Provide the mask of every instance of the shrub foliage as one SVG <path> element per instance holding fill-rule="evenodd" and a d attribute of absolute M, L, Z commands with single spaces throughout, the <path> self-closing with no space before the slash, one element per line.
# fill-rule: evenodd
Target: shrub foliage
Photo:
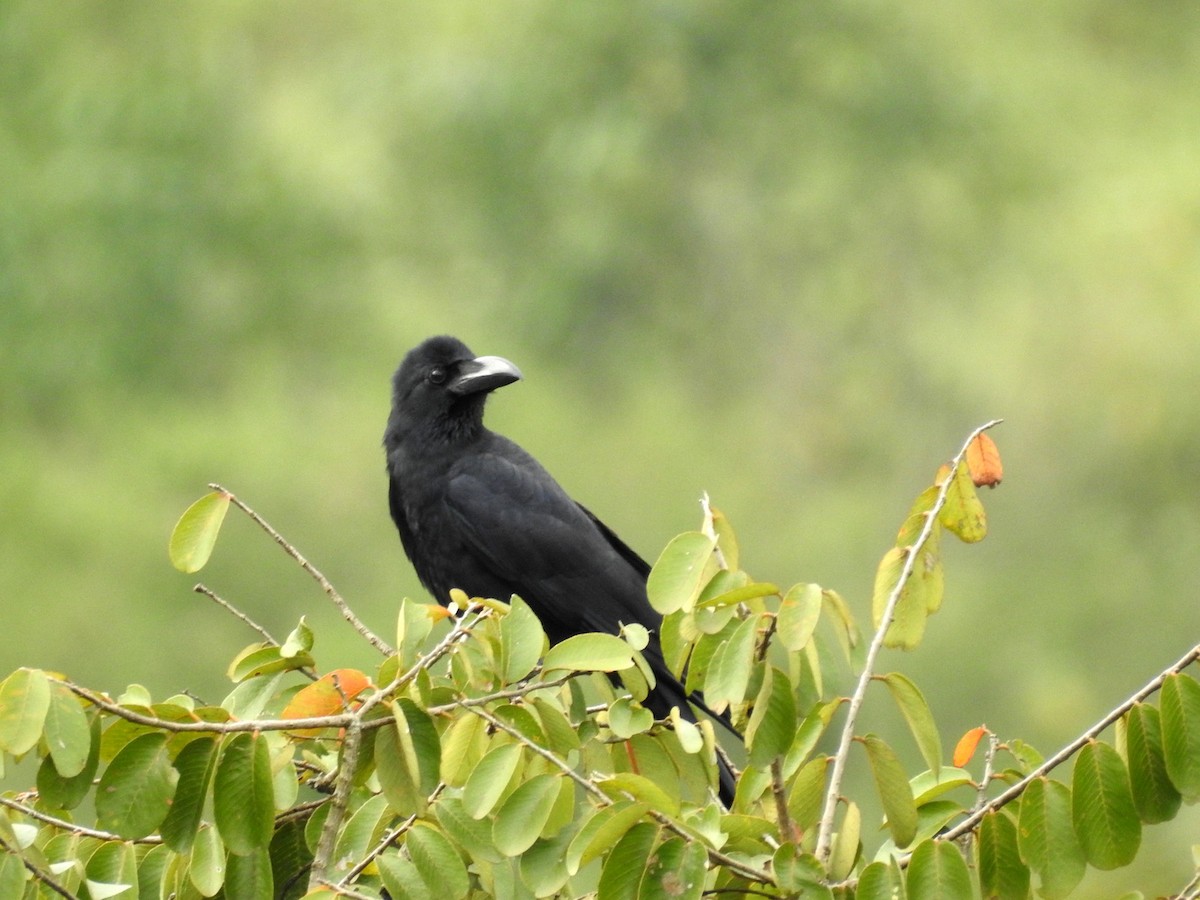
<path fill-rule="evenodd" d="M 942 538 L 948 533 L 970 543 L 984 538 L 987 518 L 975 488 L 999 483 L 1002 470 L 987 424 L 976 431 L 915 502 L 878 569 L 866 634 L 838 593 L 806 582 L 785 588 L 756 581 L 743 570 L 730 523 L 705 501 L 701 528 L 671 540 L 654 567 L 647 590 L 663 620 L 661 639 L 668 663 L 717 711 L 729 714 L 737 737 L 712 721 L 656 720 L 639 703 L 652 677 L 640 654 L 648 635 L 637 626 L 617 635 L 582 634 L 550 648 L 536 616 L 520 598 L 452 598 L 451 609 L 404 601 L 392 643 L 370 632 L 317 570 L 238 498 L 217 486 L 184 514 L 171 538 L 170 559 L 186 572 L 205 565 L 230 505 L 251 516 L 306 569 L 382 657 L 375 671 L 318 667 L 314 635 L 303 619 L 282 643 L 264 632 L 228 666 L 233 689 L 218 706 L 185 695 L 156 699 L 138 685 L 113 698 L 46 671 L 20 668 L 0 683 L 0 758 L 38 756 L 36 788 L 0 796 L 0 898 L 106 898 L 504 897 L 696 898 L 713 891 L 757 896 L 834 898 L 1067 897 L 1090 867 L 1116 869 L 1136 858 L 1143 825 L 1167 820 L 1200 795 L 1200 684 L 1184 672 L 1200 649 L 1178 661 L 1049 760 L 1024 743 L 972 728 L 946 761 L 937 722 L 916 684 L 900 672 L 879 670 L 887 648 L 915 649 L 943 599 Z M 857 719 L 864 702 L 896 704 L 909 734 L 861 733 Z M 733 808 L 724 810 L 714 792 L 716 753 L 727 754 L 739 776 Z M 895 748 L 910 741 L 924 768 L 910 773 Z M 872 795 L 854 798 L 845 786 L 850 766 L 870 773 L 855 782 Z M 1051 777 L 1068 760 L 1071 777 Z"/>

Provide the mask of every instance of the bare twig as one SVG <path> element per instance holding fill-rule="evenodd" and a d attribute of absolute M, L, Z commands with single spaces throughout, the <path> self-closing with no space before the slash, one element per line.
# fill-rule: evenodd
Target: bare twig
<path fill-rule="evenodd" d="M 371 631 L 357 616 L 325 576 L 314 566 L 291 544 L 257 513 L 230 491 L 217 483 L 209 483 L 211 489 L 228 495 L 232 503 L 248 516 L 263 530 L 316 581 L 348 622 L 370 643 L 386 656 L 390 656 L 396 651 Z"/>
<path fill-rule="evenodd" d="M 268 644 L 280 646 L 280 642 L 275 639 L 265 628 L 201 583 L 197 583 L 193 588 L 194 592 L 204 595 L 233 615 L 261 636 Z"/>
<path fill-rule="evenodd" d="M 113 841 L 146 844 L 162 844 L 162 839 L 157 836 L 150 836 L 130 841 L 126 838 L 119 835 L 90 828 L 51 816 L 34 808 L 2 796 L 0 796 L 0 805 L 7 807 L 33 819 L 63 830 L 104 841 Z"/>
<path fill-rule="evenodd" d="M 859 713 L 875 669 L 875 663 L 893 619 L 896 607 L 904 588 L 912 574 L 921 550 L 932 534 L 939 513 L 945 503 L 959 466 L 963 464 L 967 449 L 977 436 L 1003 421 L 998 419 L 984 424 L 973 431 L 951 463 L 950 471 L 942 483 L 935 502 L 925 516 L 925 522 L 917 538 L 908 549 L 899 577 L 886 602 L 878 627 L 868 648 L 863 669 L 851 698 L 837 751 L 833 759 L 833 766 L 820 820 L 815 854 L 822 863 L 827 861 L 832 848 L 832 839 L 838 800 Z"/>

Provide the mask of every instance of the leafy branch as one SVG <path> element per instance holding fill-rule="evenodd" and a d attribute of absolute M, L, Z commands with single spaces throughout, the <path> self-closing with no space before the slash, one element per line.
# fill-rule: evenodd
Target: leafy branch
<path fill-rule="evenodd" d="M 833 762 L 818 833 L 815 854 L 819 860 L 826 861 L 829 856 L 838 801 L 852 743 L 855 739 L 858 718 L 869 685 L 874 676 L 877 658 L 884 645 L 902 595 L 909 583 L 924 548 L 934 534 L 939 515 L 945 507 L 952 490 L 960 484 L 956 477 L 969 449 L 980 435 L 1002 422 L 997 418 L 973 430 L 951 462 L 949 471 L 938 487 L 935 500 L 928 510 L 922 513 L 923 523 L 915 540 L 905 551 L 901 570 L 889 594 L 867 651 L 862 671 L 850 699 L 845 720 Z"/>
<path fill-rule="evenodd" d="M 257 514 L 218 486 L 184 513 L 169 544 L 176 567 L 194 572 L 210 558 L 227 507 L 238 505 L 321 586 L 383 660 L 373 672 L 319 666 L 315 635 L 303 618 L 281 644 L 246 614 L 202 584 L 196 588 L 262 639 L 238 653 L 227 671 L 235 687 L 219 705 L 207 706 L 185 694 L 157 704 L 142 687 L 114 697 L 38 669 L 19 669 L 0 682 L 0 752 L 40 757 L 36 790 L 0 799 L 0 894 L 16 883 L 25 895 L 116 896 L 133 888 L 146 897 L 218 892 L 249 900 L 395 896 L 416 888 L 457 900 L 518 890 L 537 896 L 701 897 L 708 894 L 860 900 L 882 896 L 1028 896 L 1033 889 L 1065 898 L 1089 865 L 1106 868 L 1129 864 L 1139 845 L 1141 824 L 1173 818 L 1182 800 L 1200 798 L 1200 684 L 1185 671 L 1200 659 L 1199 644 L 1049 759 L 981 728 L 970 730 L 945 766 L 936 720 L 917 686 L 901 672 L 878 673 L 884 648 L 914 649 L 945 594 L 939 537 L 947 531 L 970 543 L 985 536 L 986 520 L 975 487 L 998 482 L 1001 470 L 989 424 L 979 427 L 915 502 L 876 573 L 870 642 L 864 645 L 850 607 L 836 592 L 807 582 L 783 589 L 744 572 L 731 523 L 704 497 L 701 526 L 670 541 L 652 569 L 647 594 L 662 618 L 661 647 L 669 666 L 745 739 L 718 744 L 712 721 L 693 722 L 676 711 L 659 723 L 636 700 L 646 689 L 642 633 L 579 635 L 552 647 L 527 603 L 453 595 L 450 610 L 403 601 L 393 648 L 373 635 L 320 573 Z M 869 682 L 885 684 L 928 768 L 910 776 L 886 736 L 858 733 Z M 880 844 L 845 785 L 850 746 L 864 747 L 891 842 Z M 723 755 L 738 780 L 732 810 L 715 801 L 714 755 Z M 830 666 L 843 666 L 853 677 L 849 697 L 831 689 Z M 988 736 L 979 778 L 966 770 L 983 734 Z M 820 748 L 844 705 L 834 751 Z M 1072 758 L 1075 762 L 1070 785 L 1049 776 Z M 75 821 L 88 797 L 95 805 L 95 821 Z M 1115 725 L 1117 748 L 1102 738 Z"/>

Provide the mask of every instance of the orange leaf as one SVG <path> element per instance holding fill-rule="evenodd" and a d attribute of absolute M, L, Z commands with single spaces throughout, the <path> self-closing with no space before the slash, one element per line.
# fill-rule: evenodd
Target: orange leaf
<path fill-rule="evenodd" d="M 992 439 L 985 433 L 981 433 L 967 446 L 966 461 L 976 487 L 987 486 L 993 488 L 1002 482 L 1003 468 L 998 448 Z"/>
<path fill-rule="evenodd" d="M 973 756 L 982 737 L 988 733 L 986 727 L 980 726 L 968 731 L 960 738 L 953 753 L 952 762 L 955 767 L 961 767 L 967 764 Z"/>
<path fill-rule="evenodd" d="M 336 715 L 344 711 L 348 700 L 352 700 L 370 685 L 368 678 L 360 671 L 352 669 L 337 669 L 297 692 L 281 714 L 283 719 L 302 719 Z M 319 732 L 318 728 L 295 731 L 296 736 L 313 737 Z"/>

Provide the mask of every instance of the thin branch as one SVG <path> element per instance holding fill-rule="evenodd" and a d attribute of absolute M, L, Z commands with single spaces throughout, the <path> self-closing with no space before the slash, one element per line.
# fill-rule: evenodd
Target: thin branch
<path fill-rule="evenodd" d="M 977 828 L 986 815 L 1001 808 L 1021 796 L 1032 782 L 1045 776 L 1071 758 L 1088 743 L 1094 740 L 1135 706 L 1160 689 L 1166 678 L 1179 673 L 1200 659 L 1200 645 L 1196 645 L 1173 664 L 1139 689 L 1126 700 L 1101 718 L 1070 743 L 1050 757 L 1028 775 L 982 806 L 974 810 L 966 819 L 934 838 L 941 841 L 953 841 Z M 895 859 L 901 867 L 907 866 L 911 859 L 911 853 Z M 851 879 L 830 887 L 854 887 L 858 879 Z"/>
<path fill-rule="evenodd" d="M 23 865 L 31 874 L 33 878 L 45 885 L 48 889 L 69 900 L 79 900 L 76 895 L 68 891 L 52 879 L 50 875 L 44 872 L 5 842 L 3 838 L 0 838 L 0 849 L 7 853 L 20 859 Z"/>
<path fill-rule="evenodd" d="M 1200 895 L 1200 873 L 1197 873 L 1172 900 L 1196 900 Z"/>
<path fill-rule="evenodd" d="M 361 860 L 337 883 L 336 887 L 340 889 L 345 887 L 354 881 L 376 859 L 401 836 L 409 830 L 418 820 L 418 815 L 414 813 L 388 832 L 366 856 Z M 432 805 L 447 785 L 443 782 L 438 784 L 426 799 L 427 804 Z"/>
<path fill-rule="evenodd" d="M 146 844 L 157 844 L 162 843 L 162 838 L 155 836 L 150 836 L 130 841 L 126 838 L 119 835 L 85 827 L 79 824 L 56 818 L 38 810 L 0 795 L 0 804 L 24 815 L 43 823 L 63 830 L 104 841 L 113 841 Z"/>
<path fill-rule="evenodd" d="M 952 840 L 977 827 L 987 813 L 999 809 L 1021 795 L 1031 782 L 1043 777 L 1068 760 L 1138 704 L 1159 690 L 1167 678 L 1182 671 L 1200 659 L 1200 644 L 1190 650 L 1174 663 L 1133 694 L 1125 701 L 1105 715 L 1073 741 L 1053 755 L 1027 776 L 998 795 L 957 825 L 943 833 L 939 839 Z"/>
<path fill-rule="evenodd" d="M 224 734 L 251 731 L 283 731 L 348 727 L 355 717 L 353 713 L 344 713 L 328 716 L 278 720 L 236 720 L 225 722 L 209 722 L 201 721 L 183 722 L 171 721 L 139 713 L 121 706 L 87 689 L 68 681 L 52 678 L 52 682 L 61 684 L 91 704 L 113 715 L 131 722 L 165 731 L 179 733 L 186 732 Z"/>
<path fill-rule="evenodd" d="M 973 431 L 953 460 L 948 475 L 942 483 L 933 506 L 926 514 L 923 527 L 917 538 L 908 549 L 899 577 L 887 600 L 877 629 L 867 651 L 863 669 L 851 698 L 837 751 L 834 756 L 833 767 L 820 821 L 815 854 L 822 863 L 826 862 L 830 854 L 838 800 L 860 710 L 875 669 L 875 663 L 893 619 L 901 594 L 913 572 L 921 550 L 932 534 L 939 512 L 945 504 L 959 466 L 964 464 L 964 457 L 969 446 L 980 434 L 998 424 L 1001 420 L 997 419 L 984 424 Z"/>
<path fill-rule="evenodd" d="M 193 588 L 194 592 L 202 594 L 220 606 L 260 635 L 267 644 L 277 647 L 283 646 L 264 627 L 203 584 L 198 582 Z M 296 670 L 313 681 L 319 680 L 319 676 L 311 667 L 305 666 Z"/>
<path fill-rule="evenodd" d="M 202 594 L 223 608 L 259 634 L 269 644 L 280 647 L 280 642 L 275 639 L 265 628 L 201 583 L 197 583 L 193 588 L 194 592 Z"/>
<path fill-rule="evenodd" d="M 314 566 L 291 544 L 257 513 L 230 491 L 217 483 L 209 483 L 211 489 L 228 495 L 231 501 L 274 540 L 300 567 L 314 579 L 338 609 L 346 620 L 370 643 L 386 656 L 394 654 L 394 649 L 370 630 L 354 613 L 326 577 Z"/>
<path fill-rule="evenodd" d="M 326 819 L 322 826 L 317 848 L 312 863 L 312 879 L 321 884 L 326 883 L 328 870 L 333 860 L 339 830 L 347 812 L 363 733 L 361 717 L 355 715 L 347 728 L 342 745 L 342 760 L 334 792 Z"/>
<path fill-rule="evenodd" d="M 770 768 L 772 788 L 775 801 L 778 828 L 783 842 L 798 840 L 788 809 L 786 789 L 783 776 L 782 757 L 777 756 L 771 761 Z"/>

